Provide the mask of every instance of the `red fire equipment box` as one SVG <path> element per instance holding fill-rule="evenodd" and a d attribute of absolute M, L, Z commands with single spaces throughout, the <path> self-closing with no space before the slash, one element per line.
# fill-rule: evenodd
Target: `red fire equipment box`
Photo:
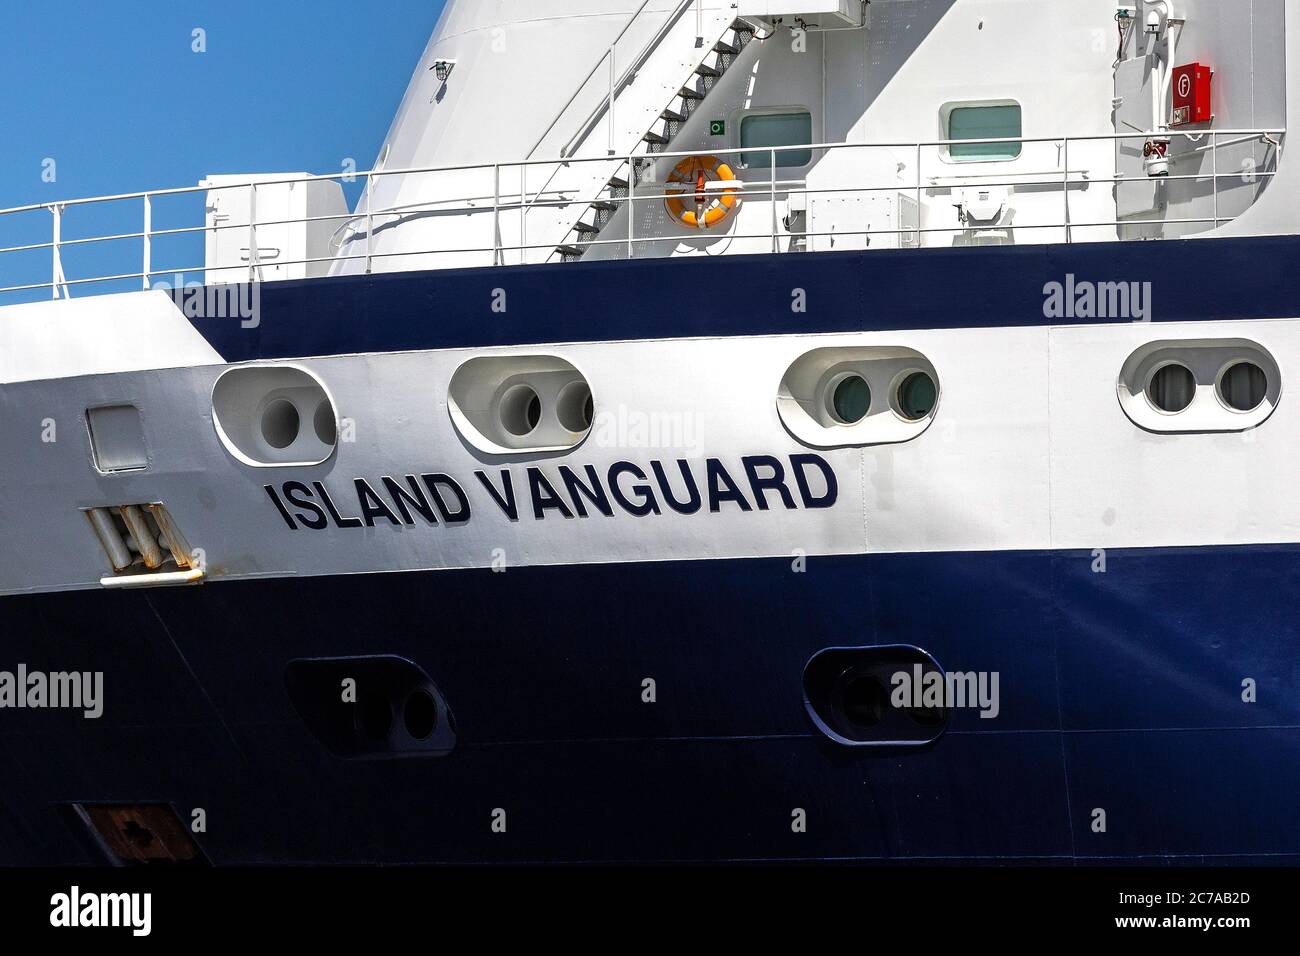
<path fill-rule="evenodd" d="M 1172 127 L 1212 121 L 1211 97 L 1213 69 L 1197 62 L 1174 68 L 1172 87 Z"/>

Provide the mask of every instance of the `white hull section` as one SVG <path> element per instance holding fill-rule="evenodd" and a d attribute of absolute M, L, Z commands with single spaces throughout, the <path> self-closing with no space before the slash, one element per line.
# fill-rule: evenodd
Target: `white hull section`
<path fill-rule="evenodd" d="M 97 587 L 109 568 L 82 509 L 162 502 L 191 545 L 203 551 L 208 579 L 497 566 L 882 552 L 1084 549 L 1295 542 L 1300 539 L 1300 460 L 1295 451 L 1300 409 L 1283 399 L 1263 426 L 1236 434 L 1155 434 L 1134 426 L 1119 405 L 1115 379 L 1130 353 L 1153 340 L 1247 339 L 1274 356 L 1284 381 L 1300 363 L 1300 319 L 1253 321 L 1010 328 L 596 343 L 341 356 L 295 361 L 329 388 L 343 425 L 334 456 L 314 467 L 253 468 L 232 458 L 214 428 L 211 395 L 223 364 L 20 383 L 0 389 L 0 442 L 7 450 L 1 472 L 6 493 L 0 516 L 0 593 Z M 803 353 L 829 346 L 904 346 L 924 354 L 937 371 L 942 390 L 933 424 L 911 442 L 861 448 L 815 449 L 793 439 L 777 412 L 777 391 L 787 368 Z M 493 457 L 474 450 L 457 433 L 447 407 L 447 382 L 470 357 L 559 355 L 583 373 L 595 394 L 595 425 L 585 441 L 566 453 Z M 354 479 L 364 479 L 392 507 L 381 478 L 432 473 L 450 475 L 470 500 L 471 520 L 453 524 L 378 520 L 373 527 L 289 528 L 264 487 L 321 481 L 342 518 L 360 516 Z M 557 470 L 563 464 L 585 479 L 590 464 L 607 492 L 611 465 L 632 462 L 648 479 L 623 473 L 616 483 L 635 505 L 648 485 L 662 513 L 637 517 L 622 506 L 569 519 L 554 507 L 535 517 L 528 469 L 539 469 L 564 502 L 573 503 Z M 147 471 L 103 475 L 95 468 L 85 409 L 125 402 L 140 408 L 151 459 Z M 838 493 L 832 507 L 806 507 L 795 485 L 789 456 L 818 454 L 835 472 Z M 783 461 L 794 509 L 768 490 L 769 510 L 759 510 L 741 459 L 761 454 Z M 678 459 L 688 461 L 705 505 L 689 516 L 668 508 L 650 463 L 661 462 L 679 500 L 686 500 Z M 725 499 L 710 513 L 706 460 L 717 459 L 752 507 Z M 502 469 L 509 471 L 519 517 L 511 521 L 475 473 L 482 471 L 502 494 Z M 825 483 L 815 467 L 806 470 L 812 497 L 825 497 Z"/>

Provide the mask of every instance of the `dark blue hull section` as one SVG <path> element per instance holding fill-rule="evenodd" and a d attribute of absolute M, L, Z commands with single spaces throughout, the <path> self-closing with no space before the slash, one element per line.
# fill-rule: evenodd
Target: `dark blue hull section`
<path fill-rule="evenodd" d="M 261 286 L 260 321 L 253 329 L 230 317 L 191 321 L 228 361 L 427 349 L 630 339 L 1129 322 L 1131 316 L 1047 318 L 1044 312 L 1044 286 L 1071 276 L 1091 282 L 1150 282 L 1150 322 L 1296 317 L 1300 300 L 1300 236 L 978 248 L 679 258 L 402 273 L 271 283 Z M 805 290 L 804 312 L 791 309 L 795 289 Z"/>
<path fill-rule="evenodd" d="M 807 573 L 793 573 L 788 560 L 705 561 L 369 575 L 214 584 L 187 590 L 53 594 L 0 600 L 0 668 L 105 671 L 105 713 L 97 722 L 59 711 L 0 710 L 0 863 L 63 864 L 96 860 L 58 809 L 63 802 L 171 802 L 186 821 L 195 806 L 207 810 L 208 831 L 197 838 L 212 862 L 476 862 L 818 859 L 1162 864 L 1300 862 L 1300 630 L 1292 611 L 1300 583 L 1300 546 L 1112 551 L 1103 575 L 1082 552 L 888 555 L 809 559 Z M 816 733 L 801 703 L 801 671 L 813 652 L 832 645 L 901 643 L 922 646 L 947 670 L 999 671 L 1001 714 L 992 721 L 958 710 L 937 743 L 916 751 L 847 749 Z M 398 654 L 427 670 L 456 715 L 457 745 L 447 756 L 380 760 L 336 758 L 310 733 L 289 700 L 283 675 L 291 659 Z M 657 703 L 641 702 L 642 679 L 657 681 Z M 793 809 L 807 812 L 807 833 L 791 832 Z M 1241 701 L 1245 678 L 1257 681 L 1258 703 Z M 495 808 L 506 810 L 506 833 L 491 831 Z M 1092 832 L 1095 807 L 1106 810 L 1106 832 Z"/>

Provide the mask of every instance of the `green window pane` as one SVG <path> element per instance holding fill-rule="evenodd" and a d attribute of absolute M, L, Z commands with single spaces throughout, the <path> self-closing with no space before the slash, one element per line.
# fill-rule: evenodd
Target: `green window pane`
<path fill-rule="evenodd" d="M 961 107 L 953 109 L 949 114 L 948 139 L 992 139 L 1002 137 L 1022 137 L 1022 122 L 1021 107 L 1017 105 L 999 106 Z M 965 161 L 989 161 L 1014 159 L 1021 154 L 1022 144 L 1018 142 L 997 143 L 953 144 L 949 150 L 951 159 Z"/>
<path fill-rule="evenodd" d="M 742 119 L 740 130 L 740 144 L 743 148 L 800 146 L 812 143 L 813 139 L 811 114 L 805 111 L 791 113 L 780 113 L 748 115 Z M 776 167 L 801 167 L 812 162 L 812 149 L 778 150 L 776 156 Z M 745 167 L 769 167 L 771 163 L 771 152 L 742 153 L 741 163 Z"/>
<path fill-rule="evenodd" d="M 867 383 L 860 375 L 849 375 L 840 381 L 834 391 L 832 401 L 835 416 L 844 424 L 854 424 L 866 417 L 871 405 L 871 393 Z"/>

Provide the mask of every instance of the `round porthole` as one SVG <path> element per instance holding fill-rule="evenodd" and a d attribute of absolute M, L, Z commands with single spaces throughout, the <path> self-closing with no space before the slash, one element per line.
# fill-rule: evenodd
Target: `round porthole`
<path fill-rule="evenodd" d="M 1195 395 L 1196 383 L 1192 372 L 1184 365 L 1172 363 L 1161 366 L 1150 378 L 1146 391 L 1148 399 L 1155 408 L 1167 413 L 1179 413 L 1190 405 Z"/>
<path fill-rule="evenodd" d="M 517 436 L 525 436 L 532 432 L 541 421 L 541 400 L 537 393 L 531 386 L 520 384 L 509 389 L 500 402 L 499 413 L 502 426 L 511 434 Z"/>
<path fill-rule="evenodd" d="M 918 421 L 926 417 L 933 411 L 937 397 L 937 388 L 934 379 L 924 372 L 916 371 L 906 374 L 898 386 L 896 394 L 897 409 L 901 416 L 909 421 Z"/>
<path fill-rule="evenodd" d="M 1248 412 L 1257 408 L 1265 399 L 1268 387 L 1267 374 L 1255 363 L 1247 361 L 1240 361 L 1227 368 L 1220 378 L 1218 385 L 1218 395 L 1225 405 L 1239 412 Z"/>
<path fill-rule="evenodd" d="M 862 376 L 855 373 L 848 373 L 836 380 L 829 391 L 829 410 L 833 418 L 840 424 L 849 425 L 855 424 L 865 418 L 871 406 L 871 392 L 867 382 Z"/>
<path fill-rule="evenodd" d="M 388 737 L 392 724 L 393 716 L 390 701 L 382 692 L 366 690 L 355 705 L 356 724 L 358 729 L 364 736 L 374 740 L 382 740 Z"/>
<path fill-rule="evenodd" d="M 403 716 L 405 727 L 412 738 L 419 740 L 427 739 L 433 732 L 437 724 L 437 707 L 433 698 L 426 690 L 415 690 L 406 699 L 403 710 Z"/>
<path fill-rule="evenodd" d="M 843 711 L 846 719 L 854 728 L 870 728 L 879 723 L 883 715 L 887 700 L 886 690 L 874 676 L 862 674 L 848 679 L 843 686 Z"/>
<path fill-rule="evenodd" d="M 325 445 L 334 445 L 337 437 L 337 429 L 333 407 L 328 400 L 322 400 L 317 407 L 313 420 L 314 431 L 318 439 Z"/>
<path fill-rule="evenodd" d="M 594 410 L 593 396 L 589 387 L 584 381 L 574 381 L 567 385 L 560 391 L 556 405 L 557 416 L 562 426 L 571 433 L 584 433 L 591 427 Z"/>
<path fill-rule="evenodd" d="M 296 406 L 288 399 L 276 399 L 267 405 L 261 416 L 261 429 L 263 438 L 270 447 L 277 449 L 287 448 L 296 441 L 300 428 L 300 416 Z"/>

